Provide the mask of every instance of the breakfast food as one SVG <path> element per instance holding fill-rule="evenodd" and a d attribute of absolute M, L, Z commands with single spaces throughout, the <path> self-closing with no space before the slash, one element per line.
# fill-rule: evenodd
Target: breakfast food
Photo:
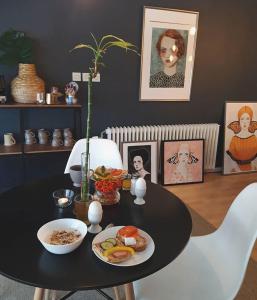
<path fill-rule="evenodd" d="M 49 244 L 56 245 L 64 245 L 72 243 L 79 239 L 79 238 L 81 235 L 79 231 L 75 230 L 69 231 L 63 230 L 57 231 L 59 230 L 54 230 L 56 231 L 53 231 L 49 238 Z"/>
<path fill-rule="evenodd" d="M 95 180 L 99 180 L 108 179 L 110 176 L 111 169 L 107 168 L 104 166 L 100 166 L 96 168 L 94 172 L 94 178 Z"/>
<path fill-rule="evenodd" d="M 113 263 L 119 263 L 127 260 L 134 254 L 134 250 L 130 247 L 124 246 L 120 241 L 115 238 L 109 238 L 104 241 L 99 243 L 97 243 L 93 244 L 93 250 L 104 260 Z"/>
<path fill-rule="evenodd" d="M 123 226 L 117 233 L 117 240 L 118 240 L 126 246 L 128 246 L 132 248 L 137 252 L 142 251 L 146 248 L 147 244 L 147 242 L 146 238 L 142 237 L 139 233 L 138 229 L 134 226 Z"/>

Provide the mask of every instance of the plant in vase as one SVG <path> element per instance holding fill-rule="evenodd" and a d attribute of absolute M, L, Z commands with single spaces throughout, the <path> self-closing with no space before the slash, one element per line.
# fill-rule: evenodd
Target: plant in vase
<path fill-rule="evenodd" d="M 19 65 L 19 73 L 17 77 L 12 81 L 11 86 L 11 93 L 13 97 L 16 102 L 25 103 L 36 103 L 36 93 L 45 93 L 45 86 L 44 81 L 37 76 L 36 71 L 35 65 L 33 63 L 33 46 L 32 39 L 26 36 L 24 32 L 14 30 L 10 29 L 1 34 L 0 39 L 0 64 L 4 64 L 8 66 L 14 66 Z"/>
<path fill-rule="evenodd" d="M 136 50 L 136 46 L 120 38 L 113 35 L 106 35 L 99 39 L 99 42 L 91 33 L 94 43 L 93 45 L 89 44 L 79 44 L 74 47 L 71 51 L 84 48 L 90 50 L 92 53 L 93 58 L 92 62 L 92 66 L 88 68 L 89 73 L 88 86 L 88 94 L 87 113 L 86 136 L 86 145 L 84 157 L 84 161 L 82 163 L 82 173 L 81 198 L 81 202 L 89 202 L 89 182 L 88 178 L 89 166 L 89 140 L 91 135 L 92 119 L 92 101 L 93 97 L 92 92 L 92 82 L 99 72 L 100 67 L 104 66 L 103 61 L 104 53 L 105 55 L 110 48 L 116 47 L 138 54 Z"/>

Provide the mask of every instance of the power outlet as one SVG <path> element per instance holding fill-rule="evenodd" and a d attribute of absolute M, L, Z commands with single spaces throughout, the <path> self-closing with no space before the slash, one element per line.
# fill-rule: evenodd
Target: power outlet
<path fill-rule="evenodd" d="M 82 73 L 82 81 L 88 82 L 89 78 L 89 73 Z M 91 81 L 95 82 L 100 82 L 100 73 L 98 73 L 96 77 Z"/>
<path fill-rule="evenodd" d="M 100 82 L 100 73 L 97 73 L 97 75 L 93 80 L 93 82 Z"/>
<path fill-rule="evenodd" d="M 72 81 L 81 81 L 81 73 L 79 72 L 72 72 Z"/>

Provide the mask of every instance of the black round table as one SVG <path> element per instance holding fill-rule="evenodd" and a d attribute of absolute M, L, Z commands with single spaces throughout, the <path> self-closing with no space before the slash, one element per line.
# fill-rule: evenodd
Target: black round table
<path fill-rule="evenodd" d="M 48 252 L 37 239 L 37 231 L 45 223 L 58 218 L 73 217 L 72 208 L 60 209 L 55 206 L 52 196 L 52 192 L 60 188 L 73 188 L 68 174 L 49 178 L 14 188 L 0 195 L 0 234 L 1 238 L 0 257 L 0 274 L 25 284 L 47 289 L 60 290 L 72 290 L 97 289 L 125 284 L 149 275 L 164 267 L 175 259 L 181 252 L 189 240 L 192 228 L 192 221 L 189 211 L 179 198 L 167 191 L 157 184 L 147 182 L 147 192 L 145 196 L 146 204 L 141 206 L 133 204 L 133 198 L 128 191 L 121 191 L 121 199 L 119 204 L 103 207 L 104 212 L 101 224 L 104 228 L 107 224 L 112 223 L 116 226 L 121 225 L 134 225 L 150 234 L 155 244 L 155 251 L 152 257 L 141 265 L 126 267 L 112 266 L 98 259 L 92 251 L 91 244 L 94 235 L 88 233 L 80 247 L 73 252 L 65 255 L 56 255 Z"/>

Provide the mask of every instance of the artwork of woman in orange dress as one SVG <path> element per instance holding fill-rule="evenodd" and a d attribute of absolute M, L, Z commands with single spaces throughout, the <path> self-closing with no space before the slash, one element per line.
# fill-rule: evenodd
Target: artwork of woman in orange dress
<path fill-rule="evenodd" d="M 232 160 L 232 167 L 231 172 L 243 172 L 248 171 L 257 170 L 256 165 L 253 163 L 257 156 L 257 138 L 255 134 L 254 134 L 257 129 L 257 122 L 253 120 L 253 110 L 248 106 L 242 106 L 238 112 L 238 121 L 234 121 L 229 124 L 228 128 L 232 130 L 235 134 L 230 141 L 229 148 L 226 152 Z"/>

